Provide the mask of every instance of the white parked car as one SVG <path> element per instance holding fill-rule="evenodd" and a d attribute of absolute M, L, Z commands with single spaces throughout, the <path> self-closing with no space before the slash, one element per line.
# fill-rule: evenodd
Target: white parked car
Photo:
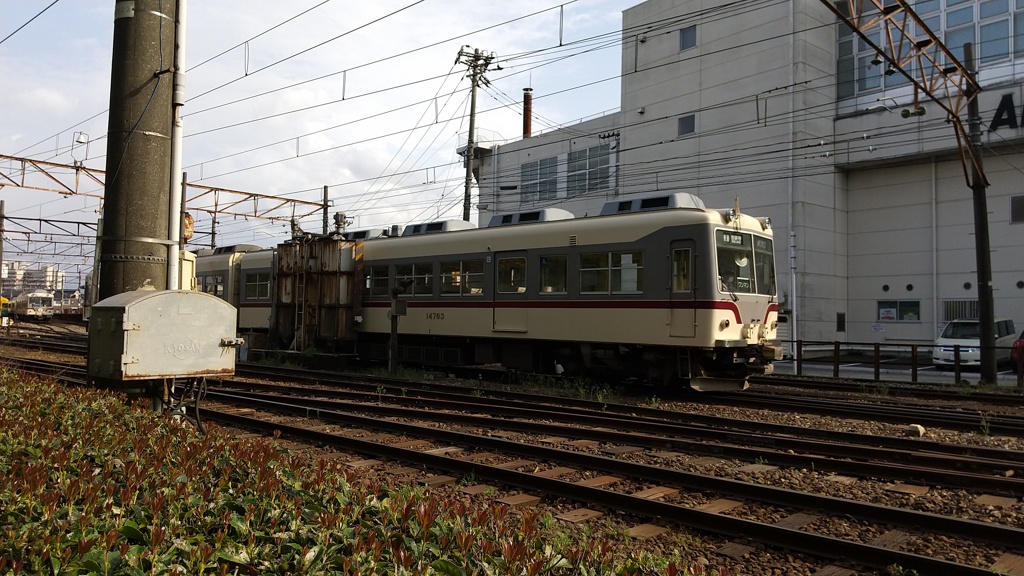
<path fill-rule="evenodd" d="M 955 347 L 959 345 L 961 366 L 980 366 L 980 326 L 978 320 L 960 319 L 948 323 L 941 334 L 935 341 L 932 353 L 932 363 L 939 368 L 955 365 Z M 995 324 L 995 353 L 997 364 L 1009 362 L 1011 348 L 1016 338 L 1016 333 L 1013 321 L 1006 319 L 996 319 Z"/>

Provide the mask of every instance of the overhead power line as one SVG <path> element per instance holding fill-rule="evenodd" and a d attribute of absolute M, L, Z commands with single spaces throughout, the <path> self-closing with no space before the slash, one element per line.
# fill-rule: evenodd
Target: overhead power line
<path fill-rule="evenodd" d="M 1 44 L 10 38 L 48 10 L 53 6 L 59 2 L 59 0 L 53 0 L 49 5 L 30 19 L 15 30 L 2 39 L 0 43 Z"/>

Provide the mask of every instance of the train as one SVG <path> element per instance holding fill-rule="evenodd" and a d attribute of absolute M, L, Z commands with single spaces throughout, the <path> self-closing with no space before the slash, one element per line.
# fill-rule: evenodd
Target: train
<path fill-rule="evenodd" d="M 14 317 L 19 320 L 38 321 L 46 321 L 52 319 L 54 312 L 54 296 L 51 292 L 40 290 L 36 290 L 28 292 L 24 292 L 15 297 L 11 304 L 11 312 Z"/>
<path fill-rule="evenodd" d="M 351 260 L 350 270 L 342 279 L 319 283 L 318 291 L 333 291 L 349 308 L 325 314 L 308 307 L 307 318 L 315 314 L 324 323 L 349 324 L 329 333 L 352 340 L 353 352 L 363 358 L 386 359 L 393 326 L 398 335 L 398 360 L 437 365 L 499 365 L 509 370 L 570 376 L 608 376 L 660 386 L 686 385 L 701 391 L 747 388 L 747 376 L 771 373 L 773 361 L 782 359 L 782 348 L 776 344 L 779 316 L 771 219 L 742 214 L 738 208 L 708 209 L 696 195 L 676 194 L 609 201 L 598 216 L 576 218 L 564 210 L 550 209 L 495 215 L 485 228 L 458 221 L 426 223 L 373 231 L 338 232 L 331 237 L 336 247 L 295 260 L 301 239 L 269 250 L 245 245 L 200 252 L 196 260 L 196 286 L 237 306 L 240 332 L 266 332 L 271 346 L 294 347 L 300 333 L 304 284 L 297 279 L 307 271 L 324 270 L 324 260 Z"/>

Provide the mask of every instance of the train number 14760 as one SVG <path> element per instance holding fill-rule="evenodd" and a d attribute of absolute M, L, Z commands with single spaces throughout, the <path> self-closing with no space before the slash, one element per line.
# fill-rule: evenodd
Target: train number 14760
<path fill-rule="evenodd" d="M 444 320 L 444 312 L 426 312 L 426 320 Z"/>

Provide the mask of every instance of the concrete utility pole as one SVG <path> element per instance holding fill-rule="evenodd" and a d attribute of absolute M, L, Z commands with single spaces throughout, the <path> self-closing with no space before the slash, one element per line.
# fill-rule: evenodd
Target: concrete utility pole
<path fill-rule="evenodd" d="M 3 298 L 3 288 L 6 270 L 4 266 L 3 255 L 4 230 L 5 214 L 5 201 L 0 199 L 0 298 Z"/>
<path fill-rule="evenodd" d="M 477 89 L 479 84 L 489 85 L 489 81 L 485 78 L 484 74 L 496 56 L 493 52 L 486 54 L 477 49 L 470 52 L 468 45 L 460 49 L 456 63 L 462 63 L 468 67 L 468 76 L 471 81 L 471 99 L 469 123 L 469 128 L 466 151 L 466 170 L 463 211 L 463 221 L 470 221 L 471 192 L 472 188 L 472 171 L 474 159 L 475 143 L 475 122 Z"/>
<path fill-rule="evenodd" d="M 980 381 L 990 383 L 997 383 L 997 365 L 995 349 L 995 327 L 990 248 L 986 191 L 987 182 L 983 175 L 983 168 L 981 152 L 982 134 L 979 106 L 971 84 L 967 88 L 970 101 L 968 107 L 969 146 L 973 149 L 970 155 L 976 160 L 972 163 L 971 186 L 973 199 L 976 255 L 976 267 L 980 337 Z M 972 77 L 976 76 L 976 65 L 972 43 L 965 43 L 964 48 L 964 57 L 966 65 Z"/>
<path fill-rule="evenodd" d="M 168 208 L 169 202 L 172 118 L 172 78 L 175 35 L 176 3 L 157 0 L 135 0 L 135 2 L 115 2 L 106 174 L 105 201 L 103 210 L 104 234 L 100 239 L 101 255 L 99 300 L 148 285 L 165 290 L 167 283 L 167 249 L 176 249 L 168 239 Z"/>

